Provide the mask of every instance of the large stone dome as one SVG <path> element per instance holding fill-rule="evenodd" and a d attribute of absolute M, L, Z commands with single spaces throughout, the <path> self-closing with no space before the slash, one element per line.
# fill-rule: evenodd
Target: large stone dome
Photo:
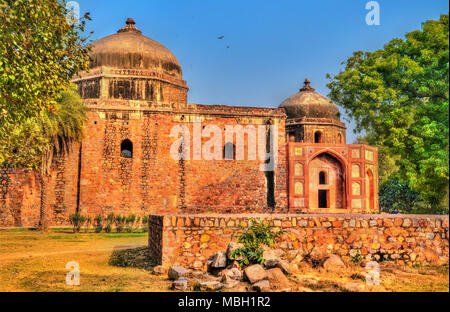
<path fill-rule="evenodd" d="M 307 78 L 304 83 L 305 85 L 301 88 L 299 92 L 285 100 L 279 107 L 284 109 L 287 115 L 288 119 L 311 118 L 317 118 L 332 119 L 340 122 L 340 120 L 338 107 L 326 97 L 314 91 L 316 90 L 310 86 L 310 82 Z"/>
<path fill-rule="evenodd" d="M 121 69 L 128 69 L 151 70 L 161 74 L 169 75 L 182 80 L 182 72 L 181 67 L 178 61 L 171 51 L 159 43 L 143 35 L 141 31 L 135 26 L 135 21 L 130 17 L 126 22 L 126 26 L 119 30 L 117 34 L 111 35 L 94 42 L 91 57 L 91 68 L 102 66 Z"/>

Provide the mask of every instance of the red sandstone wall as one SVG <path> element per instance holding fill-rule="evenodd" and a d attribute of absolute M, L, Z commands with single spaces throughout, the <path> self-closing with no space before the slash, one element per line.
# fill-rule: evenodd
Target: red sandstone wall
<path fill-rule="evenodd" d="M 68 216 L 76 211 L 78 194 L 78 182 L 80 186 L 79 206 L 81 214 L 132 214 L 207 212 L 232 212 L 236 213 L 273 211 L 267 208 L 267 181 L 265 173 L 259 170 L 260 161 L 236 160 L 219 161 L 197 160 L 175 161 L 170 156 L 171 145 L 177 138 L 170 138 L 170 130 L 176 125 L 187 125 L 193 134 L 193 116 L 200 116 L 203 120 L 202 125 L 213 124 L 223 129 L 228 125 L 266 124 L 270 118 L 278 125 L 279 164 L 274 174 L 276 211 L 287 212 L 286 172 L 284 120 L 273 114 L 274 110 L 218 106 L 192 105 L 179 113 L 174 113 L 169 106 L 166 111 L 147 111 L 137 108 L 108 109 L 109 103 L 90 103 L 89 119 L 86 125 L 86 137 L 83 141 L 81 149 L 81 164 L 80 179 L 78 178 L 80 153 L 79 145 L 74 146 L 72 152 L 64 158 L 56 160 L 48 186 L 49 215 L 53 225 L 67 224 Z M 1 207 L 0 226 L 34 226 L 39 221 L 39 209 L 40 193 L 38 183 L 30 179 L 29 174 L 20 173 L 14 176 L 4 173 L 4 180 L 10 180 L 4 190 L 5 203 Z M 120 157 L 120 143 L 126 139 L 133 141 L 133 159 Z M 244 148 L 247 152 L 247 138 Z M 123 102 L 132 105 L 131 101 Z M 248 117 L 243 118 L 238 113 Z"/>
<path fill-rule="evenodd" d="M 410 263 L 449 263 L 449 216 L 387 215 L 347 215 L 341 214 L 327 215 L 315 214 L 293 215 L 256 215 L 154 215 L 150 217 L 149 228 L 149 246 L 156 258 L 164 265 L 180 265 L 198 269 L 203 268 L 209 256 L 218 251 L 225 251 L 230 240 L 236 241 L 243 228 L 247 228 L 251 219 L 268 221 L 277 230 L 285 231 L 280 240 L 277 247 L 289 254 L 297 253 L 299 251 L 310 252 L 313 248 L 317 248 L 326 253 L 334 253 L 339 255 L 346 261 L 350 261 L 351 251 L 359 251 L 364 258 L 371 259 L 382 256 L 399 264 Z"/>
<path fill-rule="evenodd" d="M 90 112 L 90 118 L 87 127 L 87 138 L 83 141 L 80 208 L 82 212 L 106 214 L 113 211 L 119 213 L 148 213 L 203 212 L 247 212 L 264 208 L 267 204 L 266 193 L 266 180 L 264 172 L 259 170 L 260 161 L 236 160 L 219 161 L 197 160 L 175 161 L 170 156 L 170 147 L 178 138 L 170 138 L 170 130 L 176 125 L 187 125 L 193 134 L 191 119 L 187 115 L 183 122 L 180 118 L 181 114 L 135 112 L 127 112 L 125 117 L 124 111 L 106 112 L 99 110 Z M 284 123 L 279 123 L 279 135 L 280 163 L 275 175 L 276 183 L 276 201 L 278 209 L 287 209 L 285 185 L 286 178 L 284 144 Z M 222 116 L 201 115 L 205 119 L 202 125 L 213 124 L 223 129 L 228 125 L 237 125 L 236 119 Z M 133 141 L 133 159 L 127 159 L 120 156 L 120 144 L 125 138 Z M 263 124 L 266 118 L 253 118 Z M 209 140 L 204 137 L 203 142 Z"/>
<path fill-rule="evenodd" d="M 40 190 L 40 185 L 38 177 L 34 172 L 17 169 L 8 169 L 2 168 L 0 171 L 0 227 L 8 227 L 35 226 L 39 218 Z"/>

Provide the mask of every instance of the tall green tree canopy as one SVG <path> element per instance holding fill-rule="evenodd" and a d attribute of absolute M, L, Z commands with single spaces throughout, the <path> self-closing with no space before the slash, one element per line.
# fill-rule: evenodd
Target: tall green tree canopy
<path fill-rule="evenodd" d="M 0 163 L 10 163 L 11 157 L 18 158 L 12 151 L 17 153 L 17 149 L 7 147 L 13 145 L 23 148 L 21 140 L 28 137 L 27 133 L 36 132 L 36 124 L 30 119 L 39 116 L 43 110 L 53 111 L 57 95 L 69 88 L 70 80 L 79 71 L 88 69 L 90 47 L 86 38 L 82 38 L 81 34 L 84 30 L 85 22 L 89 17 L 88 13 L 78 23 L 72 24 L 67 22 L 67 12 L 64 1 L 52 0 L 0 0 Z M 29 153 L 38 155 L 41 149 L 40 145 L 29 146 Z M 26 132 L 18 133 L 19 128 Z M 22 155 L 24 159 L 30 155 Z M 22 125 L 26 126 L 24 130 Z"/>
<path fill-rule="evenodd" d="M 346 113 L 355 119 L 357 124 L 357 131 L 368 130 L 380 145 L 388 148 L 391 154 L 397 156 L 396 161 L 401 179 L 405 181 L 434 207 L 438 207 L 448 194 L 449 170 L 449 14 L 441 16 L 439 20 L 430 20 L 423 23 L 422 29 L 407 33 L 404 39 L 393 39 L 380 50 L 373 52 L 356 51 L 344 64 L 346 69 L 332 78 L 329 74 L 330 98 L 345 109 Z"/>

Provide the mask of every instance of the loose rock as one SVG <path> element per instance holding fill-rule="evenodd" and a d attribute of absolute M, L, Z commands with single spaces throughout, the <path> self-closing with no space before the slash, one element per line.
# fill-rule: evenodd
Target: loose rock
<path fill-rule="evenodd" d="M 185 277 L 188 275 L 190 271 L 181 266 L 172 266 L 169 268 L 168 275 L 169 279 L 173 280 L 177 280 L 181 277 Z"/>
<path fill-rule="evenodd" d="M 260 281 L 254 284 L 253 285 L 253 289 L 259 292 L 267 292 L 271 290 L 270 283 L 268 280 L 262 280 L 264 281 Z"/>
<path fill-rule="evenodd" d="M 187 278 L 183 277 L 180 277 L 180 279 L 178 279 L 172 282 L 172 288 L 176 290 L 184 291 L 186 290 L 188 286 L 188 282 Z"/>
<path fill-rule="evenodd" d="M 339 256 L 333 254 L 324 262 L 323 267 L 328 270 L 338 270 L 346 266 L 345 265 L 345 264 Z"/>
<path fill-rule="evenodd" d="M 238 281 L 242 280 L 242 273 L 239 269 L 235 268 L 231 268 L 233 269 L 228 269 L 224 270 L 221 272 L 222 278 L 223 281 L 230 280 L 238 280 Z"/>
<path fill-rule="evenodd" d="M 277 265 L 276 267 L 280 268 L 284 273 L 289 275 L 290 274 L 291 274 L 290 266 L 288 262 L 283 260 L 280 260 Z"/>
<path fill-rule="evenodd" d="M 245 268 L 244 272 L 246 277 L 252 285 L 253 284 L 267 278 L 267 273 L 261 265 L 257 264 Z"/>
<path fill-rule="evenodd" d="M 200 290 L 205 291 L 213 291 L 218 290 L 224 287 L 223 284 L 217 281 L 209 281 L 205 282 L 201 282 L 200 285 Z"/>
<path fill-rule="evenodd" d="M 168 271 L 167 267 L 165 267 L 160 265 L 153 267 L 152 273 L 155 275 L 163 275 L 167 273 Z"/>
<path fill-rule="evenodd" d="M 210 257 L 209 257 L 207 261 L 208 267 L 215 269 L 225 268 L 227 265 L 227 256 L 225 252 L 221 251 L 214 254 Z"/>
<path fill-rule="evenodd" d="M 272 287 L 279 290 L 286 289 L 290 287 L 289 281 L 280 268 L 272 268 L 267 271 L 268 279 Z"/>

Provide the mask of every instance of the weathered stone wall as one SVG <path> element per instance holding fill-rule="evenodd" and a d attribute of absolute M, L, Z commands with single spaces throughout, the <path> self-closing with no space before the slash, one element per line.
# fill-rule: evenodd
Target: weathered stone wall
<path fill-rule="evenodd" d="M 81 146 L 75 145 L 69 155 L 55 161 L 48 185 L 48 214 L 51 218 L 51 225 L 68 224 L 68 216 L 78 209 L 82 214 L 94 216 L 98 214 L 106 215 L 112 212 L 117 214 L 210 213 L 287 212 L 286 164 L 284 112 L 276 109 L 198 105 L 175 105 L 155 104 L 139 101 L 108 101 L 86 100 L 89 109 L 86 127 L 86 136 Z M 172 127 L 182 125 L 189 128 L 192 139 L 194 117 L 202 120 L 201 126 L 214 125 L 222 129 L 227 126 L 244 125 L 265 125 L 270 121 L 278 127 L 278 165 L 273 175 L 275 207 L 268 207 L 268 184 L 270 180 L 266 173 L 260 170 L 261 160 L 195 160 L 175 161 L 170 154 L 171 145 L 178 139 L 170 136 Z M 39 204 L 40 198 L 39 181 L 31 183 L 30 174 L 34 177 L 35 172 L 4 172 L 0 178 L 2 202 L 0 206 L 0 226 L 35 226 L 39 220 Z M 131 141 L 133 146 L 132 157 L 128 158 L 121 156 L 121 143 L 125 140 Z M 244 142 L 246 156 L 248 149 L 248 139 L 246 135 Z M 25 216 L 26 209 L 35 210 Z M 202 138 L 202 144 L 210 139 Z M 191 138 L 191 158 L 193 150 Z M 227 143 L 224 136 L 222 144 Z M 29 189 L 28 193 L 22 189 Z"/>
<path fill-rule="evenodd" d="M 0 168 L 0 227 L 9 227 L 34 226 L 37 222 L 39 218 L 39 205 L 40 185 L 38 176 L 35 172 L 18 169 Z"/>
<path fill-rule="evenodd" d="M 95 110 L 91 105 L 89 122 L 86 127 L 87 136 L 83 142 L 80 189 L 80 212 L 88 214 L 107 214 L 111 212 L 124 214 L 195 213 L 204 213 L 208 212 L 223 213 L 229 212 L 242 213 L 249 212 L 267 206 L 267 180 L 265 172 L 259 170 L 261 162 L 257 160 L 194 160 L 192 156 L 193 152 L 193 123 L 194 117 L 201 119 L 201 126 L 214 125 L 222 129 L 229 125 L 264 125 L 270 117 L 276 122 L 279 129 L 279 163 L 274 176 L 275 191 L 274 192 L 277 211 L 287 211 L 286 170 L 284 135 L 284 121 L 276 115 L 279 111 L 267 109 L 260 109 L 205 106 L 201 105 L 189 107 L 186 112 L 170 109 L 166 112 L 135 108 L 127 110 L 108 109 L 100 104 Z M 170 152 L 172 144 L 179 139 L 169 136 L 174 126 L 185 126 L 189 129 L 191 137 L 191 159 L 179 161 L 172 159 Z M 120 147 L 123 140 L 130 140 L 134 146 L 132 158 L 122 158 Z M 210 139 L 203 137 L 202 144 Z M 245 150 L 247 150 L 247 139 L 245 139 Z M 222 146 L 227 142 L 224 136 Z M 252 113 L 253 118 L 245 117 Z"/>
<path fill-rule="evenodd" d="M 300 252 L 307 253 L 317 247 L 321 252 L 339 254 L 346 262 L 351 260 L 351 254 L 360 253 L 363 258 L 377 260 L 382 259 L 394 261 L 399 264 L 449 263 L 449 216 L 401 215 L 327 214 L 329 215 L 313 214 L 295 215 L 255 214 L 253 215 L 162 215 L 152 216 L 149 226 L 149 243 L 157 259 L 164 265 L 172 265 L 177 264 L 198 269 L 204 267 L 208 257 L 218 251 L 224 251 L 231 240 L 236 241 L 243 229 L 248 227 L 251 219 L 268 221 L 278 230 L 285 231 L 277 246 L 288 254 Z"/>

